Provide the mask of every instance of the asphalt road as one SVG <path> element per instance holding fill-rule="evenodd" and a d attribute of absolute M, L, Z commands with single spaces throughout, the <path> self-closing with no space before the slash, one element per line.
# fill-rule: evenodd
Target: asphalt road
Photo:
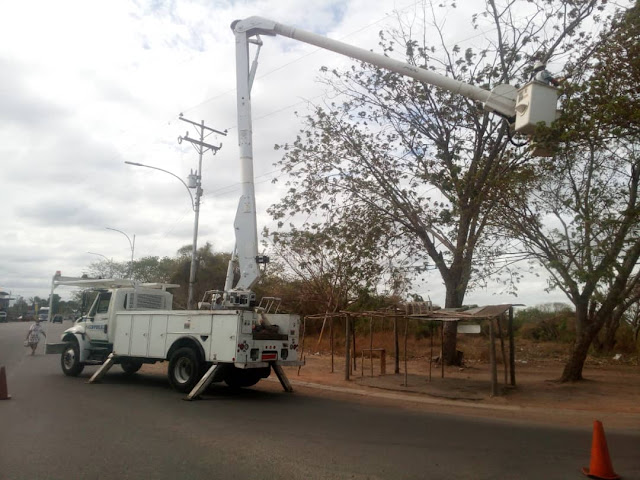
<path fill-rule="evenodd" d="M 580 467 L 589 463 L 591 429 L 550 428 L 497 421 L 480 420 L 366 404 L 360 399 L 333 398 L 320 390 L 302 389 L 290 395 L 281 391 L 270 381 L 236 393 L 223 386 L 213 388 L 201 401 L 185 402 L 182 395 L 170 389 L 164 376 L 138 374 L 128 380 L 116 365 L 99 386 L 85 383 L 96 367 L 88 367 L 78 379 L 63 376 L 57 355 L 44 356 L 42 344 L 33 358 L 22 345 L 28 324 L 0 324 L 0 365 L 6 366 L 10 400 L 0 401 L 0 480 L 9 479 L 243 479 L 513 479 L 581 479 Z M 626 479 L 640 479 L 640 433 L 606 432 L 615 470 Z M 61 325 L 49 326 L 48 335 L 57 341 Z"/>

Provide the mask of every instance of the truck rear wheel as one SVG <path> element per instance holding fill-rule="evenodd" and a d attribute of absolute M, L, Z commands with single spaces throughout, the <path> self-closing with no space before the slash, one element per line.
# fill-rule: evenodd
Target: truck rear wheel
<path fill-rule="evenodd" d="M 168 370 L 168 376 L 171 386 L 177 391 L 185 393 L 191 391 L 196 384 L 200 379 L 202 375 L 202 366 L 197 353 L 191 347 L 183 347 L 176 350 L 171 357 Z"/>
<path fill-rule="evenodd" d="M 136 373 L 140 369 L 142 365 L 142 361 L 132 360 L 127 359 L 121 361 L 120 365 L 123 371 L 127 375 L 132 375 Z"/>
<path fill-rule="evenodd" d="M 78 342 L 74 341 L 66 344 L 61 356 L 61 365 L 63 373 L 68 376 L 77 376 L 84 370 L 84 364 L 80 363 L 79 347 Z"/>

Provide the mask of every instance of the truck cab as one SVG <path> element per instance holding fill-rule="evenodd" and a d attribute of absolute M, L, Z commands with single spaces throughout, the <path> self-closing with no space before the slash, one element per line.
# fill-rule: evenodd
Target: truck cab
<path fill-rule="evenodd" d="M 171 310 L 173 296 L 166 289 L 176 285 L 156 284 L 144 284 L 140 286 L 127 286 L 115 288 L 96 288 L 97 294 L 87 314 L 78 319 L 71 328 L 64 331 L 61 338 L 62 344 L 47 344 L 47 353 L 62 353 L 61 365 L 65 374 L 74 376 L 79 374 L 83 369 L 85 365 L 97 365 L 102 364 L 113 349 L 115 330 L 118 312 L 145 310 Z M 136 371 L 141 365 L 136 363 Z"/>

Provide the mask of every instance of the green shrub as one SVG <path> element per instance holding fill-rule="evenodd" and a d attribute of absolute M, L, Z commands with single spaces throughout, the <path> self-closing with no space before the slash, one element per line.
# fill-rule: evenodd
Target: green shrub
<path fill-rule="evenodd" d="M 570 342 L 574 340 L 575 336 L 575 313 L 568 308 L 553 312 L 549 311 L 545 312 L 537 308 L 523 310 L 524 314 L 519 316 L 519 333 L 522 338 L 537 341 L 551 341 Z"/>
<path fill-rule="evenodd" d="M 616 333 L 616 339 L 614 350 L 618 353 L 622 353 L 629 354 L 638 352 L 638 346 L 634 337 L 633 329 L 629 324 L 621 324 Z"/>

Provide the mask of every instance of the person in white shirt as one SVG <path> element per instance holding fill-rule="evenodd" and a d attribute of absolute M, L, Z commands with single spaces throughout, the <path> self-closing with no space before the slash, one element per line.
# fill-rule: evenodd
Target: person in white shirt
<path fill-rule="evenodd" d="M 28 346 L 32 349 L 31 355 L 35 355 L 35 352 L 40 339 L 40 335 L 43 335 L 46 339 L 46 335 L 42 328 L 40 324 L 40 320 L 36 319 L 35 323 L 31 325 L 26 337 L 26 341 L 28 342 Z"/>

